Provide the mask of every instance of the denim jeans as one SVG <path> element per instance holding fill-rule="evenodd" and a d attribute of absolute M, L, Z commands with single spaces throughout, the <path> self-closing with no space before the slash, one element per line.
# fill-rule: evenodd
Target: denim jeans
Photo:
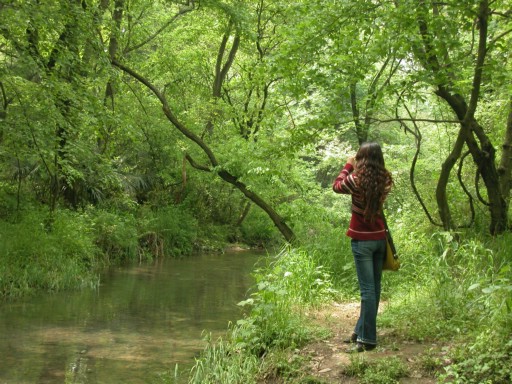
<path fill-rule="evenodd" d="M 360 315 L 355 327 L 354 333 L 356 333 L 358 342 L 376 345 L 377 341 L 376 321 L 380 298 L 381 290 L 381 286 L 382 268 L 385 254 L 386 246 L 385 240 L 352 240 L 351 244 L 354 257 L 357 275 L 360 289 L 361 301 Z"/>

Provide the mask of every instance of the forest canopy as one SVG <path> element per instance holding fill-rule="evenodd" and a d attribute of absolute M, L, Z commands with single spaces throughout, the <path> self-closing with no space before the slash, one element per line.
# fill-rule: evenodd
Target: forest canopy
<path fill-rule="evenodd" d="M 382 142 L 389 167 L 396 173 L 397 190 L 387 209 L 394 213 L 418 208 L 431 225 L 447 231 L 484 227 L 491 236 L 508 231 L 512 140 L 511 45 L 512 25 L 509 1 L 362 1 L 301 1 L 289 3 L 270 1 L 77 1 L 3 2 L 0 9 L 3 22 L 0 28 L 1 90 L 0 120 L 2 219 L 18 221 L 23 211 L 46 211 L 49 228 L 57 211 L 78 212 L 95 209 L 114 214 L 137 215 L 173 206 L 195 223 L 223 225 L 232 240 L 243 240 L 245 220 L 258 221 L 262 240 L 276 229 L 286 242 L 302 241 L 315 226 L 315 211 L 337 206 L 326 192 L 347 155 L 368 139 Z M 139 234 L 148 243 L 148 229 Z"/>

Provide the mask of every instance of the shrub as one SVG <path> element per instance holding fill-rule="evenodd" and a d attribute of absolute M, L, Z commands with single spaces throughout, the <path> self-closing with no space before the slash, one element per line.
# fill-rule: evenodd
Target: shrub
<path fill-rule="evenodd" d="M 443 383 L 466 384 L 478 384 L 482 383 L 503 384 L 512 382 L 512 374 L 510 369 L 512 360 L 512 341 L 508 332 L 497 332 L 494 330 L 486 330 L 478 335 L 474 342 L 466 343 L 459 345 L 452 353 L 453 363 L 445 368 L 446 372 L 439 376 Z"/>
<path fill-rule="evenodd" d="M 140 218 L 139 222 L 140 230 L 140 242 L 142 246 L 149 250 L 154 256 L 179 256 L 192 252 L 197 236 L 197 222 L 189 213 L 178 206 L 169 206 L 156 209 L 151 209 L 148 207 L 142 207 L 139 213 Z"/>
<path fill-rule="evenodd" d="M 134 217 L 130 213 L 119 214 L 103 210 L 91 209 L 88 212 L 91 220 L 97 246 L 102 250 L 108 264 L 125 260 L 135 260 L 138 254 L 138 240 L 136 221 Z"/>
<path fill-rule="evenodd" d="M 31 294 L 38 290 L 52 291 L 89 286 L 97 284 L 98 249 L 94 244 L 94 237 L 89 228 L 87 218 L 78 213 L 63 211 L 56 212 L 50 221 L 47 214 L 33 210 L 30 214 L 23 217 L 16 223 L 0 222 L 0 297 L 11 298 Z"/>

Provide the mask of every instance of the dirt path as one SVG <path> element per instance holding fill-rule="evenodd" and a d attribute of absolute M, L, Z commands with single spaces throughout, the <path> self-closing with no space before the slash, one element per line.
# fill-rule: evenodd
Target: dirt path
<path fill-rule="evenodd" d="M 301 349 L 299 353 L 309 361 L 309 375 L 323 383 L 358 383 L 357 379 L 346 374 L 346 370 L 352 363 L 353 356 L 345 352 L 349 345 L 342 343 L 353 331 L 359 312 L 359 303 L 335 303 L 329 306 L 308 315 L 311 320 L 325 328 L 330 329 L 332 334 L 328 339 L 310 344 Z M 394 357 L 400 358 L 408 368 L 408 377 L 400 379 L 400 383 L 411 383 L 426 384 L 437 383 L 432 374 L 424 372 L 422 361 L 424 353 L 437 345 L 430 343 L 416 343 L 404 340 L 400 335 L 392 334 L 392 330 L 378 329 L 379 345 L 376 350 L 357 354 L 358 357 L 363 357 L 369 361 Z"/>

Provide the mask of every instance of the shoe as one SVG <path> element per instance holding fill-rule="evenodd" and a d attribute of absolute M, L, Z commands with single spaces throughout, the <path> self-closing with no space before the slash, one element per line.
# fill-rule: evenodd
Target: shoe
<path fill-rule="evenodd" d="M 345 339 L 344 338 L 343 343 L 348 344 L 353 344 L 357 342 L 357 334 L 353 333 L 352 334 L 350 337 L 351 338 Z"/>
<path fill-rule="evenodd" d="M 376 345 L 372 344 L 363 343 L 361 342 L 357 342 L 354 346 L 346 350 L 347 353 L 358 353 L 366 351 L 370 351 L 376 348 Z"/>

